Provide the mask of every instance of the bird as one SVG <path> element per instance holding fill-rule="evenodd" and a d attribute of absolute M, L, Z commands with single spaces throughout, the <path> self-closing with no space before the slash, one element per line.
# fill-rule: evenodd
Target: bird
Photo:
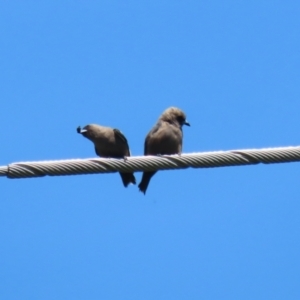
<path fill-rule="evenodd" d="M 181 154 L 182 150 L 182 141 L 183 137 L 182 126 L 185 125 L 190 126 L 190 122 L 187 122 L 185 113 L 180 109 L 176 107 L 170 107 L 163 112 L 159 118 L 157 122 L 147 135 L 145 139 L 144 146 L 144 155 L 162 155 Z M 157 171 L 153 171 L 151 172 L 144 172 L 141 181 L 138 186 L 140 191 L 145 194 L 150 181 L 150 180 Z"/>
<path fill-rule="evenodd" d="M 102 126 L 95 124 L 89 124 L 81 129 L 80 125 L 77 129 L 77 132 L 94 143 L 96 155 L 106 158 L 124 158 L 126 161 L 126 157 L 130 156 L 130 151 L 127 140 L 123 133 L 119 130 L 114 128 Z M 120 172 L 120 176 L 121 176 L 124 187 L 126 187 L 131 183 L 136 185 L 136 180 L 133 173 L 126 173 Z"/>

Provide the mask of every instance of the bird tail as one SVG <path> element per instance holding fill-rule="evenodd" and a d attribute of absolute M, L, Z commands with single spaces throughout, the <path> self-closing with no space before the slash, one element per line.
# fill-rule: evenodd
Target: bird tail
<path fill-rule="evenodd" d="M 149 184 L 150 180 L 152 177 L 156 172 L 144 172 L 142 178 L 142 179 L 139 185 L 138 186 L 140 191 L 144 193 L 145 195 L 146 193 L 146 191 Z"/>
<path fill-rule="evenodd" d="M 132 173 L 120 173 L 124 187 L 127 187 L 130 183 L 135 184 L 136 184 L 136 180 L 134 174 Z"/>

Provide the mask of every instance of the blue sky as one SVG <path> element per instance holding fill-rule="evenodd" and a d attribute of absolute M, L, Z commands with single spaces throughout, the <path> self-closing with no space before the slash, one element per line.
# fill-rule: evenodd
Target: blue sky
<path fill-rule="evenodd" d="M 177 106 L 185 111 L 191 126 L 184 128 L 184 153 L 193 152 L 300 145 L 299 131 L 300 87 L 300 4 L 296 1 L 97 1 L 1 1 L 0 6 L 0 31 L 1 165 L 17 162 L 95 157 L 93 144 L 76 133 L 77 126 L 96 123 L 117 128 L 126 134 L 133 155 L 142 155 L 145 136 L 163 110 L 170 106 Z M 300 203 L 298 196 L 300 170 L 298 163 L 283 164 L 158 172 L 152 180 L 145 197 L 134 185 L 124 189 L 118 174 L 35 178 L 13 180 L 1 177 L 0 226 L 0 299 L 273 299 L 300 299 L 300 261 L 299 257 Z M 136 173 L 138 183 L 142 173 Z"/>

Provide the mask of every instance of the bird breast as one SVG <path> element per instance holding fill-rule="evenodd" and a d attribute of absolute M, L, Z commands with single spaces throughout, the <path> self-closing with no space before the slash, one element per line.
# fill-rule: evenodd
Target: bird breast
<path fill-rule="evenodd" d="M 175 126 L 169 125 L 167 126 L 163 126 L 149 137 L 147 147 L 147 154 L 155 154 L 153 155 L 160 154 L 176 154 L 181 152 L 182 142 L 182 133 L 181 129 Z"/>

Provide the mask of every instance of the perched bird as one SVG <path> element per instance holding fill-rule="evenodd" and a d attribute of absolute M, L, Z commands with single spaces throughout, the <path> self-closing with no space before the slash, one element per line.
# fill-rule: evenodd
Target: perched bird
<path fill-rule="evenodd" d="M 102 126 L 95 124 L 90 124 L 81 129 L 80 126 L 77 128 L 77 132 L 81 134 L 85 137 L 93 142 L 95 147 L 95 151 L 98 156 L 109 158 L 122 158 L 126 159 L 127 156 L 130 156 L 130 152 L 127 140 L 120 130 Z M 130 183 L 137 184 L 133 173 L 120 173 L 124 186 L 127 187 Z"/>
<path fill-rule="evenodd" d="M 184 112 L 178 108 L 174 107 L 170 107 L 163 112 L 155 126 L 149 132 L 146 137 L 144 145 L 144 155 L 162 155 L 181 154 L 182 150 L 182 137 L 183 139 L 182 126 L 184 125 L 191 126 L 186 120 L 186 116 Z M 157 171 L 152 172 L 144 172 L 140 183 L 138 186 L 140 191 L 145 194 L 149 183 L 151 178 Z"/>

